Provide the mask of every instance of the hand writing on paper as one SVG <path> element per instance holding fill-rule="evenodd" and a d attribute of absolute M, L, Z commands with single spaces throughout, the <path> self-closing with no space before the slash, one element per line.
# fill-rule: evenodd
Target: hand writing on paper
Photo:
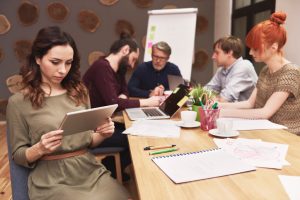
<path fill-rule="evenodd" d="M 164 92 L 164 88 L 165 89 L 163 85 L 160 85 L 156 87 L 155 86 L 154 90 L 152 90 L 149 96 L 151 97 L 152 96 L 162 96 Z"/>

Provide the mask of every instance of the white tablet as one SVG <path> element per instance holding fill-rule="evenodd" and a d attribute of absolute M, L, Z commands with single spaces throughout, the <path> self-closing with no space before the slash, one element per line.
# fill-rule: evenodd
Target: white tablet
<path fill-rule="evenodd" d="M 61 124 L 59 129 L 64 130 L 64 135 L 68 135 L 85 131 L 91 130 L 95 130 L 97 127 L 105 122 L 107 118 L 111 117 L 113 113 L 116 109 L 118 107 L 117 103 L 112 105 L 106 106 L 89 109 L 72 112 L 67 113 L 64 118 Z"/>

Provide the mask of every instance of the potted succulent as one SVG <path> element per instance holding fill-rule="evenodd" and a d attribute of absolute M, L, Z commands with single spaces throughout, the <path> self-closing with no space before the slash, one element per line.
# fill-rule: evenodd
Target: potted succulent
<path fill-rule="evenodd" d="M 191 92 L 190 93 L 190 97 L 192 97 L 193 101 L 192 110 L 197 112 L 197 116 L 196 120 L 199 121 L 200 121 L 199 115 L 198 110 L 199 112 L 199 107 L 203 105 L 206 105 L 208 100 L 212 100 L 215 99 L 216 95 L 216 93 L 211 90 L 207 89 L 208 88 L 203 87 L 199 84 L 193 87 Z"/>

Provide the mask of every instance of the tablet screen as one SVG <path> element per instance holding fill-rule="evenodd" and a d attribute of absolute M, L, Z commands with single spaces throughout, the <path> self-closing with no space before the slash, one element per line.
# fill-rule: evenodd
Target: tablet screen
<path fill-rule="evenodd" d="M 106 106 L 89 109 L 72 112 L 67 113 L 64 118 L 61 124 L 59 129 L 65 130 L 64 131 L 63 135 L 68 135 L 81 132 L 90 130 L 94 130 L 99 126 L 104 123 L 107 119 L 107 118 L 111 117 L 113 113 L 116 109 L 118 107 L 117 103 L 112 105 Z"/>

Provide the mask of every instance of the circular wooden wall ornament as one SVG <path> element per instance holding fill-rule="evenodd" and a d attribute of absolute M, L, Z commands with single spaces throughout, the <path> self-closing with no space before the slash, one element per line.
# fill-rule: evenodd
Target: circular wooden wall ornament
<path fill-rule="evenodd" d="M 153 0 L 132 0 L 135 5 L 140 8 L 148 8 L 152 6 L 153 2 Z"/>
<path fill-rule="evenodd" d="M 81 10 L 79 14 L 78 15 L 78 20 L 80 27 L 84 30 L 88 32 L 95 32 L 99 26 L 100 26 L 101 22 L 99 18 L 93 11 L 89 10 Z"/>
<path fill-rule="evenodd" d="M 204 69 L 204 68 L 207 63 L 209 58 L 208 53 L 203 49 L 201 49 L 195 53 L 194 61 L 193 66 L 193 68 L 197 68 L 201 70 Z"/>
<path fill-rule="evenodd" d="M 4 34 L 9 31 L 11 27 L 10 23 L 6 17 L 5 15 L 0 15 L 0 34 Z"/>
<path fill-rule="evenodd" d="M 208 26 L 208 20 L 203 16 L 199 15 L 197 16 L 196 29 L 196 33 L 198 34 L 206 30 Z"/>
<path fill-rule="evenodd" d="M 146 42 L 146 38 L 145 34 L 142 38 L 141 42 L 142 44 L 142 46 L 145 50 Z"/>
<path fill-rule="evenodd" d="M 22 88 L 22 76 L 17 74 L 11 76 L 6 79 L 6 84 L 8 88 L 8 89 L 11 93 L 15 93 L 21 90 Z"/>
<path fill-rule="evenodd" d="M 31 52 L 31 50 L 32 42 L 28 40 L 19 40 L 15 42 L 14 47 L 14 51 L 17 58 L 20 63 L 25 63 L 27 59 L 27 57 Z"/>
<path fill-rule="evenodd" d="M 59 2 L 55 2 L 48 4 L 47 9 L 48 14 L 50 18 L 57 22 L 61 22 L 65 20 L 69 13 L 69 10 L 63 3 Z"/>
<path fill-rule="evenodd" d="M 91 52 L 88 56 L 88 63 L 90 67 L 96 60 L 97 60 L 101 57 L 104 57 L 106 54 L 104 52 L 100 51 L 95 51 Z"/>
<path fill-rule="evenodd" d="M 4 58 L 4 52 L 2 48 L 0 46 L 0 64 L 1 62 Z"/>
<path fill-rule="evenodd" d="M 28 1 L 25 1 L 19 6 L 18 11 L 18 16 L 20 21 L 23 25 L 28 26 L 33 24 L 37 21 L 39 16 L 39 12 L 38 7 L 34 4 Z"/>
<path fill-rule="evenodd" d="M 129 34 L 131 35 L 129 36 L 133 36 L 135 32 L 133 25 L 128 21 L 126 20 L 119 20 L 116 22 L 115 29 L 117 34 L 119 35 L 123 32 L 125 32 Z"/>
<path fill-rule="evenodd" d="M 172 4 L 166 4 L 165 7 L 164 5 L 162 9 L 175 9 L 178 7 L 176 5 Z"/>
<path fill-rule="evenodd" d="M 111 6 L 117 3 L 119 0 L 99 0 L 100 3 L 106 6 Z"/>

